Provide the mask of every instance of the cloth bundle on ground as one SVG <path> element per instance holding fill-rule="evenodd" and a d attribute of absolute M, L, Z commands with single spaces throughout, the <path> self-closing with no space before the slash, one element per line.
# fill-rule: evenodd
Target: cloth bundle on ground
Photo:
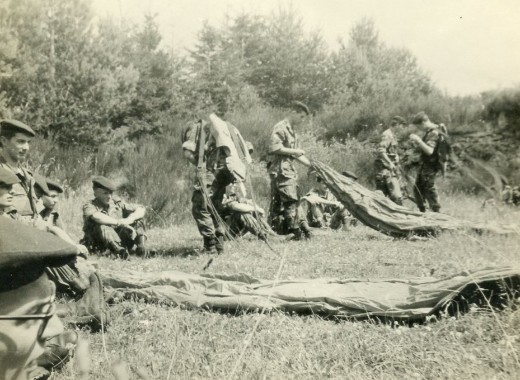
<path fill-rule="evenodd" d="M 324 279 L 286 280 L 278 282 L 259 280 L 244 274 L 230 275 L 197 275 L 174 271 L 145 273 L 133 271 L 103 271 L 105 285 L 125 299 L 141 299 L 148 302 L 161 302 L 176 306 L 182 306 L 191 309 L 203 309 L 228 312 L 269 310 L 303 314 L 315 314 L 326 317 L 397 319 L 419 321 L 428 316 L 443 312 L 454 314 L 467 311 L 472 303 L 481 306 L 491 305 L 495 307 L 503 306 L 520 292 L 520 272 L 509 268 L 497 268 L 456 275 L 447 279 L 420 278 L 404 280 L 400 279 L 367 280 L 359 279 Z"/>
<path fill-rule="evenodd" d="M 312 160 L 311 164 L 317 175 L 320 176 L 330 190 L 352 215 L 365 225 L 385 234 L 396 237 L 405 237 L 413 235 L 420 235 L 424 236 L 433 235 L 445 230 L 473 230 L 479 232 L 489 232 L 499 234 L 520 233 L 520 227 L 512 225 L 497 225 L 473 223 L 457 219 L 445 214 L 433 212 L 421 213 L 396 204 L 382 194 L 368 190 L 353 179 L 342 175 L 328 166 L 316 160 Z"/>

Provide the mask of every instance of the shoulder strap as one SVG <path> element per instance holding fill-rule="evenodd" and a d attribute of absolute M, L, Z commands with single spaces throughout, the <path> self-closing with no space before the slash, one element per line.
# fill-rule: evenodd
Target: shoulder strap
<path fill-rule="evenodd" d="M 198 137 L 198 163 L 197 167 L 198 169 L 202 169 L 204 164 L 204 158 L 205 138 L 205 131 L 203 123 L 202 123 L 199 128 Z"/>

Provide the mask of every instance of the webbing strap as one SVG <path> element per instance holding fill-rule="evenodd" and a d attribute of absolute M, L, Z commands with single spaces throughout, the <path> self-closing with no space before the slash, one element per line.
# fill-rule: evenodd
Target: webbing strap
<path fill-rule="evenodd" d="M 199 169 L 203 169 L 204 161 L 205 140 L 205 134 L 204 123 L 202 122 L 199 128 L 198 150 L 198 163 L 197 168 Z"/>

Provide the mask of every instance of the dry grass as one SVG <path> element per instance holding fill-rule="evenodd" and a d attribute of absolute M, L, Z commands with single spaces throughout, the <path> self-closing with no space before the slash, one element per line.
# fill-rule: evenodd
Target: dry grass
<path fill-rule="evenodd" d="M 519 351 L 520 312 L 512 308 L 496 315 L 477 310 L 459 319 L 449 318 L 419 326 L 392 326 L 362 322 L 336 322 L 316 317 L 303 317 L 278 313 L 229 315 L 125 301 L 122 305 L 116 307 L 116 317 L 105 337 L 108 362 L 104 354 L 101 334 L 81 334 L 89 340 L 93 362 L 91 379 L 110 379 L 110 362 L 123 357 L 133 370 L 132 379 L 137 378 L 136 367 L 153 379 L 227 379 L 246 345 L 245 341 L 256 323 L 258 327 L 234 378 L 247 379 L 314 379 L 319 378 L 342 379 L 493 379 L 517 379 L 520 374 Z M 366 278 L 434 276 L 443 277 L 465 270 L 485 267 L 520 264 L 520 237 L 479 236 L 469 233 L 442 234 L 439 238 L 425 241 L 394 240 L 360 225 L 349 232 L 319 231 L 311 242 L 273 242 L 274 247 L 285 256 L 281 279 L 327 277 Z M 165 229 L 150 231 L 150 244 L 160 252 L 158 256 L 147 260 L 137 259 L 127 262 L 98 258 L 98 265 L 115 270 L 126 268 L 147 271 L 175 269 L 191 273 L 201 273 L 209 257 L 189 255 L 201 243 L 193 224 Z M 256 277 L 270 279 L 275 278 L 280 259 L 260 242 L 246 238 L 229 246 L 226 254 L 216 257 L 208 273 L 244 272 Z M 443 200 L 444 210 L 451 215 L 461 215 L 468 219 L 513 222 L 518 220 L 518 210 L 507 208 L 481 210 L 479 200 L 460 195 L 453 195 Z M 71 363 L 56 378 L 61 380 L 77 378 Z"/>

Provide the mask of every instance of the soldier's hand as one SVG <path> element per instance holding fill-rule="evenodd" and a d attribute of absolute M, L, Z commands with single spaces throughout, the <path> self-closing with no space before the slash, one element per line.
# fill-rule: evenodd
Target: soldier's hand
<path fill-rule="evenodd" d="M 302 149 L 294 149 L 294 154 L 297 158 L 298 157 L 305 155 L 305 151 Z"/>
<path fill-rule="evenodd" d="M 119 224 L 125 226 L 129 226 L 135 222 L 134 218 L 128 217 L 119 220 Z"/>
<path fill-rule="evenodd" d="M 85 259 L 88 258 L 89 254 L 87 247 L 81 244 L 77 244 L 76 246 L 78 251 L 78 255 L 84 257 Z"/>
<path fill-rule="evenodd" d="M 409 137 L 410 141 L 412 141 L 413 143 L 417 143 L 422 140 L 421 139 L 418 135 L 412 133 Z"/>

